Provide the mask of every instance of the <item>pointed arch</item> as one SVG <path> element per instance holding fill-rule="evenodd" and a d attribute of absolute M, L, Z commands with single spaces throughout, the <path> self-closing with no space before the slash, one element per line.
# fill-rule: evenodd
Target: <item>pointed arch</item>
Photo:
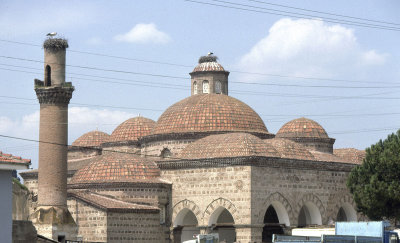
<path fill-rule="evenodd" d="M 222 208 L 226 209 L 232 216 L 235 223 L 237 223 L 237 217 L 238 211 L 234 204 L 230 201 L 224 198 L 220 198 L 213 200 L 206 208 L 206 209 L 203 213 L 203 218 L 202 216 L 203 221 L 203 225 L 209 225 L 212 218 L 213 213 L 218 209 L 219 210 Z"/>
<path fill-rule="evenodd" d="M 197 222 L 200 223 L 201 218 L 198 217 L 201 216 L 201 212 L 200 209 L 197 204 L 190 200 L 186 199 L 184 199 L 175 204 L 172 209 L 172 222 L 175 224 L 178 214 L 184 209 L 188 209 L 189 210 L 193 213 L 196 218 Z"/>
<path fill-rule="evenodd" d="M 341 210 L 342 208 L 342 212 L 340 212 L 345 214 L 345 220 L 343 221 L 357 221 L 358 217 L 357 218 L 357 213 L 355 209 L 355 203 L 352 197 L 352 196 L 347 194 L 347 195 L 342 196 L 338 203 L 336 204 L 334 209 L 333 211 L 333 215 L 330 216 L 336 221 L 338 221 L 337 216 L 338 218 L 339 213 Z"/>
<path fill-rule="evenodd" d="M 279 222 L 279 223 L 284 224 L 289 227 L 292 221 L 293 223 L 293 218 L 289 217 L 294 214 L 292 212 L 292 207 L 287 199 L 282 195 L 278 192 L 274 192 L 276 193 L 271 194 L 263 203 L 261 207 L 260 206 L 261 209 L 255 217 L 257 218 L 257 223 L 259 224 L 263 224 L 265 214 L 269 206 L 273 206 L 278 216 Z"/>
<path fill-rule="evenodd" d="M 325 215 L 326 210 L 322 202 L 316 195 L 312 194 L 308 194 L 304 196 L 303 196 L 301 200 L 299 200 L 298 205 L 297 203 L 295 214 L 297 218 L 297 224 L 299 221 L 300 214 L 306 215 L 305 216 L 309 222 L 309 224 L 316 224 L 321 225 L 323 222 L 322 216 Z"/>

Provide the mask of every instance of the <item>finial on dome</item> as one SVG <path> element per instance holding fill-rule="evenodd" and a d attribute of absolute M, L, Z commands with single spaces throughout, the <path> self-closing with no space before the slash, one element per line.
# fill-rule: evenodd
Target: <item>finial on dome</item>
<path fill-rule="evenodd" d="M 199 59 L 198 63 L 201 64 L 199 63 L 212 62 L 217 62 L 218 57 L 212 54 L 215 54 L 212 52 L 210 52 L 206 55 L 208 56 L 201 56 Z"/>

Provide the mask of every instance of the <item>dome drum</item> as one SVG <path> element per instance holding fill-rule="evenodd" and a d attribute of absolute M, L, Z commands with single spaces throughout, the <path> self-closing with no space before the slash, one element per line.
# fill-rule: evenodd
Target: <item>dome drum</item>
<path fill-rule="evenodd" d="M 304 138 L 287 138 L 293 141 L 301 144 L 307 148 L 311 150 L 314 150 L 327 153 L 333 153 L 333 145 L 335 141 L 335 139 L 333 138 L 308 138 L 302 137 Z"/>

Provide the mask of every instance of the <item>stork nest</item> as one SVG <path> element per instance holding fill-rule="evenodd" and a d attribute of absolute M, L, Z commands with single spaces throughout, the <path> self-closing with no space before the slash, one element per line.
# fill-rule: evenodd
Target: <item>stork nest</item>
<path fill-rule="evenodd" d="M 206 56 L 201 56 L 198 61 L 199 65 L 200 63 L 211 62 L 217 62 L 218 57 L 213 55 L 208 55 Z"/>
<path fill-rule="evenodd" d="M 45 40 L 43 44 L 43 48 L 51 52 L 56 52 L 62 50 L 64 50 L 69 47 L 68 44 L 68 40 L 63 38 L 49 38 Z"/>

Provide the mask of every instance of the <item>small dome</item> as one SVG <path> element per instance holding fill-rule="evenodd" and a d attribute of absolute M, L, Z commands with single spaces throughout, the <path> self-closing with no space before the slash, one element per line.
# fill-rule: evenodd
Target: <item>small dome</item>
<path fill-rule="evenodd" d="M 222 65 L 217 62 L 218 57 L 210 55 L 208 56 L 204 56 L 200 57 L 199 62 L 199 63 L 194 69 L 192 72 L 199 72 L 216 71 L 220 71 L 225 72 L 225 70 Z"/>
<path fill-rule="evenodd" d="M 280 138 L 274 138 L 272 139 L 265 139 L 264 142 L 269 145 L 275 148 L 278 152 L 281 158 L 297 159 L 304 160 L 314 160 L 314 157 L 308 149 L 304 146 L 298 143 L 292 141 L 288 139 Z"/>
<path fill-rule="evenodd" d="M 87 147 L 99 147 L 102 143 L 109 142 L 110 136 L 109 134 L 99 131 L 93 131 L 86 133 L 81 136 L 72 143 L 72 146 Z"/>
<path fill-rule="evenodd" d="M 119 142 L 124 141 L 137 140 L 141 137 L 149 135 L 154 127 L 156 123 L 152 120 L 144 117 L 136 117 L 129 119 L 124 122 L 117 127 L 112 133 L 110 138 L 110 142 Z"/>
<path fill-rule="evenodd" d="M 104 183 L 115 182 L 148 182 L 157 181 L 160 177 L 160 170 L 156 163 L 145 158 L 125 153 L 109 153 L 98 157 L 90 163 L 77 171 L 71 179 L 70 184 Z"/>
<path fill-rule="evenodd" d="M 288 122 L 282 126 L 276 135 L 276 137 L 285 138 L 329 138 L 328 135 L 325 130 L 321 125 L 314 121 L 313 120 L 302 117 Z"/>
<path fill-rule="evenodd" d="M 212 158 L 235 157 L 256 156 L 279 157 L 279 153 L 269 144 L 267 144 L 261 139 L 253 135 L 246 133 L 227 133 L 225 134 L 211 135 L 193 142 L 184 148 L 179 155 L 180 158 L 185 159 L 197 159 Z"/>
<path fill-rule="evenodd" d="M 184 133 L 203 132 L 245 132 L 269 135 L 268 131 L 264 123 L 258 114 L 254 110 L 244 103 L 236 99 L 226 95 L 214 94 L 200 94 L 191 96 L 176 103 L 168 108 L 159 118 L 152 134 Z"/>

